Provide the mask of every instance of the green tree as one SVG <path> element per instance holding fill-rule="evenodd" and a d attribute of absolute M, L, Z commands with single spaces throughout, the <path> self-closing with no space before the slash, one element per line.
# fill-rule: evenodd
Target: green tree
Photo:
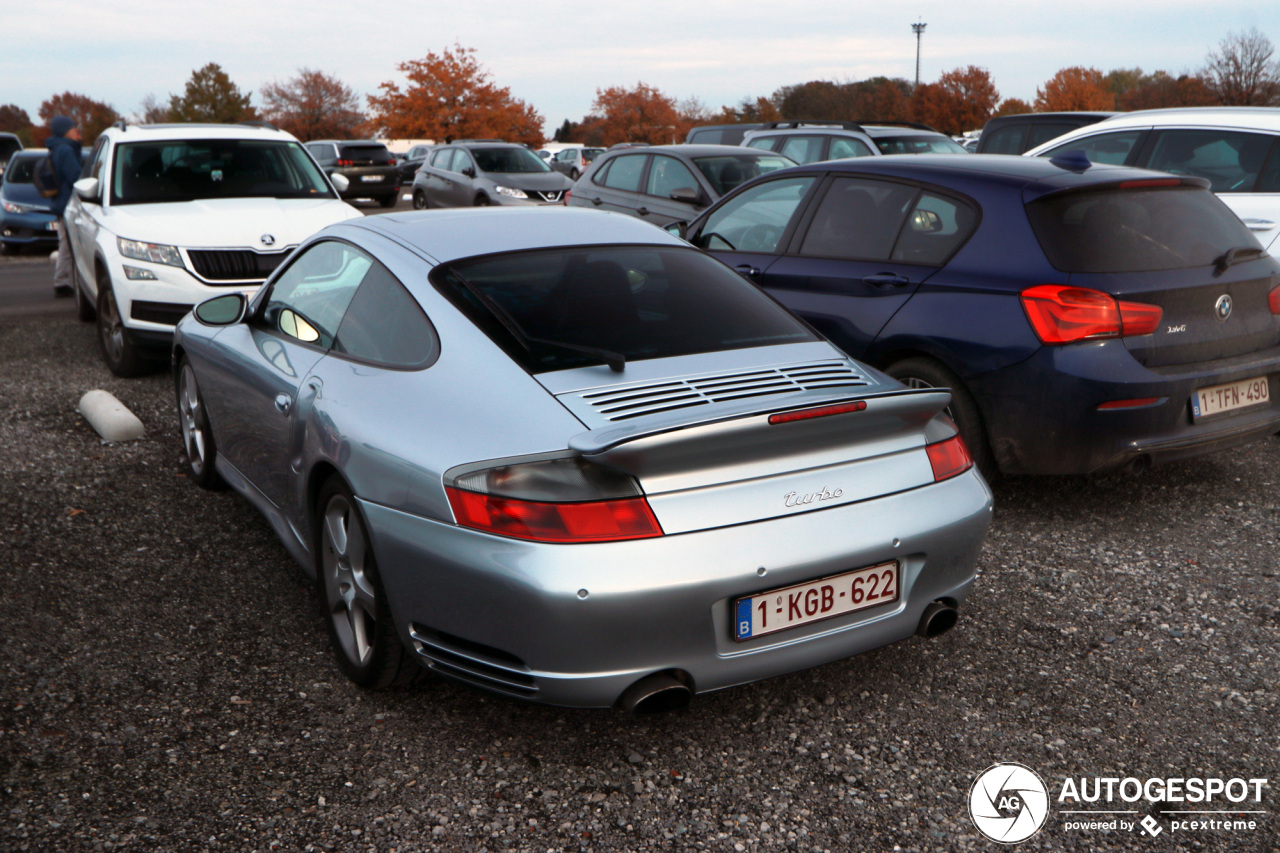
<path fill-rule="evenodd" d="M 171 95 L 169 107 L 169 120 L 176 122 L 197 122 L 230 123 L 256 119 L 258 115 L 250 103 L 251 93 L 242 93 L 217 63 L 210 63 L 194 72 L 186 85 L 184 95 Z"/>

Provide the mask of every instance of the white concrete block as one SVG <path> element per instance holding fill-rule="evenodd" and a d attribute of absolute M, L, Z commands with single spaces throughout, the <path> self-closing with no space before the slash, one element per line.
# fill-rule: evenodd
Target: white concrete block
<path fill-rule="evenodd" d="M 78 403 L 78 412 L 88 421 L 104 440 L 111 442 L 134 440 L 142 438 L 145 432 L 142 422 L 114 396 L 105 390 L 91 390 L 84 394 Z"/>

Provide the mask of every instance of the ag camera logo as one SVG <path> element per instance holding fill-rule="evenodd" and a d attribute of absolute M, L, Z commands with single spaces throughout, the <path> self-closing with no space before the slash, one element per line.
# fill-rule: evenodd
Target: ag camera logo
<path fill-rule="evenodd" d="M 1016 763 L 999 763 L 990 767 L 976 778 L 969 793 L 969 813 L 976 827 L 990 840 L 1010 844 L 1024 841 L 1037 833 L 1045 824 L 1049 811 L 1049 800 L 1047 787 L 1039 775 L 1026 766 Z"/>

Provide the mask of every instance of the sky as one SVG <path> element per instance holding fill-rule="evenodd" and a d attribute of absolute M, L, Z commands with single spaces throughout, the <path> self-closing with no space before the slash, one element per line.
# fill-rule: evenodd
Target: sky
<path fill-rule="evenodd" d="M 15 103 L 36 120 L 41 101 L 68 90 L 106 102 L 125 117 L 136 115 L 148 94 L 162 103 L 183 90 L 193 70 L 215 61 L 260 106 L 259 90 L 266 83 L 287 81 L 305 67 L 334 76 L 364 97 L 384 82 L 405 83 L 396 65 L 457 44 L 471 48 L 494 81 L 543 115 L 548 138 L 565 119 L 579 120 L 590 111 L 598 88 L 646 83 L 681 101 L 692 97 L 714 110 L 809 80 L 857 81 L 880 75 L 914 80 L 917 43 L 911 24 L 927 24 L 920 42 L 920 82 L 934 82 L 945 71 L 975 65 L 987 69 L 1002 97 L 1033 101 L 1038 87 L 1064 67 L 1130 68 L 1179 74 L 1197 71 L 1224 37 L 1255 27 L 1280 47 L 1280 4 L 1276 0 L 1212 3 L 1205 0 L 1075 0 L 1071 2 L 968 0 L 917 2 L 711 0 L 626 2 L 579 0 L 368 3 L 349 0 L 222 0 L 218 4 L 134 0 L 13 3 L 6 11 L 0 62 L 0 104 Z"/>

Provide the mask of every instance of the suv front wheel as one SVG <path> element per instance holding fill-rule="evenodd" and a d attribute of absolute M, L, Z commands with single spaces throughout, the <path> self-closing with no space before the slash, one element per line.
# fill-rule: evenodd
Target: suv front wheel
<path fill-rule="evenodd" d="M 100 347 L 105 361 L 111 372 L 120 377 L 133 377 L 143 374 L 146 366 L 136 347 L 128 338 L 112 288 L 108 274 L 100 269 L 98 276 L 97 328 Z"/>

